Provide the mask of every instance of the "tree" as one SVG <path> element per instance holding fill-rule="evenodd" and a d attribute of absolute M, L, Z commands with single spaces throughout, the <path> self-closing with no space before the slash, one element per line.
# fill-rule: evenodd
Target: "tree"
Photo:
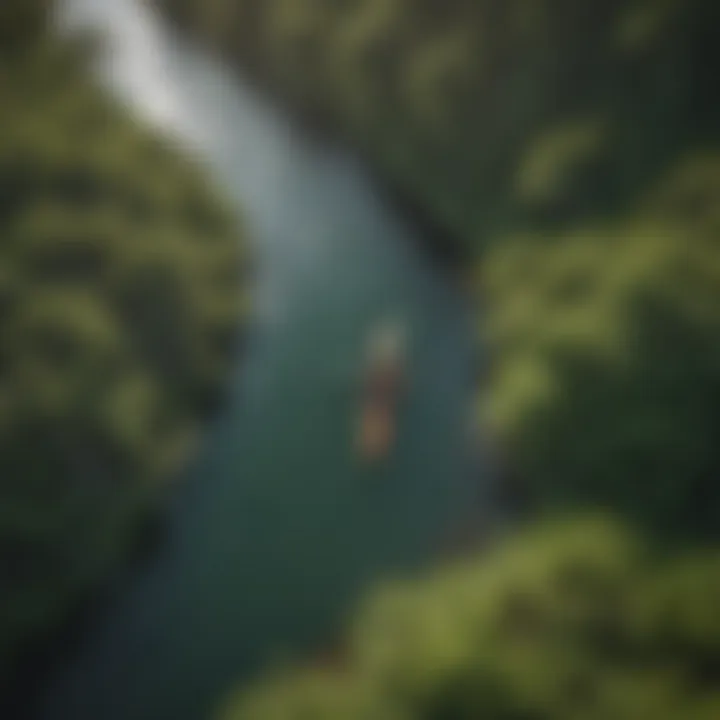
<path fill-rule="evenodd" d="M 499 247 L 487 257 L 483 273 L 490 306 L 485 332 L 495 355 L 496 372 L 491 379 L 484 410 L 501 445 L 512 450 L 513 463 L 527 482 L 527 490 L 539 505 L 596 504 L 626 513 L 638 522 L 667 534 L 716 534 L 720 499 L 714 478 L 719 465 L 716 410 L 720 396 L 720 257 L 715 239 L 717 228 L 717 184 L 720 162 L 707 158 L 684 164 L 654 191 L 634 220 L 615 227 L 581 228 L 562 237 L 517 239 Z"/>
<path fill-rule="evenodd" d="M 224 720 L 348 719 L 433 720 L 440 718 L 457 720 L 535 718 L 539 720 L 567 720 L 590 717 L 600 720 L 650 718 L 709 720 L 720 707 L 716 663 L 720 653 L 717 613 L 720 559 L 716 551 L 658 560 L 639 538 L 616 521 L 592 516 L 570 521 L 547 522 L 505 540 L 485 555 L 451 564 L 418 580 L 399 581 L 373 592 L 361 608 L 348 636 L 345 662 L 340 666 L 281 671 L 233 697 L 219 716 Z"/>

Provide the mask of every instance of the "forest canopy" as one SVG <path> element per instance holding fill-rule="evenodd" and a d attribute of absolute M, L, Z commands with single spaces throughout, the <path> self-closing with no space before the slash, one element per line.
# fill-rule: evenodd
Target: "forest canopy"
<path fill-rule="evenodd" d="M 589 215 L 596 217 L 630 210 L 655 178 L 681 161 L 689 147 L 699 151 L 716 141 L 719 115 L 714 89 L 718 59 L 713 30 L 718 18 L 716 3 L 709 0 L 399 0 L 156 0 L 171 16 L 242 65 L 300 112 L 319 119 L 363 148 L 379 170 L 409 191 L 445 225 L 455 240 L 480 248 L 501 241 L 507 227 L 541 223 L 564 226 Z"/>
<path fill-rule="evenodd" d="M 652 530 L 668 534 L 717 536 L 720 513 L 718 411 L 720 404 L 720 250 L 719 239 L 720 156 L 693 157 L 655 185 L 632 218 L 618 222 L 582 225 L 558 235 L 512 237 L 485 257 L 483 278 L 489 310 L 481 331 L 494 355 L 494 370 L 480 402 L 487 424 L 502 445 L 512 449 L 513 470 L 526 480 L 525 490 L 539 505 L 599 505 L 621 511 Z"/>
<path fill-rule="evenodd" d="M 127 110 L 100 90 L 90 76 L 88 43 L 58 39 L 50 28 L 50 3 L 39 0 L 3 0 L 0 14 L 0 344 L 0 669 L 10 662 L 21 643 L 56 625 L 86 593 L 97 587 L 133 543 L 141 523 L 165 492 L 166 481 L 182 467 L 205 415 L 216 404 L 234 357 L 243 314 L 243 247 L 237 220 L 207 186 L 204 170 L 159 133 L 138 123 Z"/>
<path fill-rule="evenodd" d="M 602 719 L 712 720 L 720 709 L 717 664 L 720 653 L 720 625 L 715 611 L 720 600 L 720 556 L 717 551 L 659 560 L 634 533 L 616 522 L 596 516 L 543 524 L 507 539 L 483 557 L 459 561 L 417 580 L 397 581 L 370 595 L 359 611 L 345 640 L 343 656 L 333 663 L 276 669 L 264 682 L 229 698 L 219 716 L 222 720 L 456 720 L 533 718 L 539 720 Z"/>

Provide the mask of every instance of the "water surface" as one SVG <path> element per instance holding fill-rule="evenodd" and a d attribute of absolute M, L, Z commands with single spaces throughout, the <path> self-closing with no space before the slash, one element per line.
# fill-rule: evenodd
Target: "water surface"
<path fill-rule="evenodd" d="M 472 363 L 469 323 L 462 300 L 421 251 L 419 238 L 392 210 L 352 153 L 312 137 L 221 65 L 179 39 L 136 0 L 64 0 L 61 20 L 64 26 L 89 25 L 108 33 L 107 52 L 98 65 L 105 83 L 144 117 L 165 127 L 202 158 L 221 189 L 243 211 L 258 263 L 255 296 L 256 327 L 250 347 L 234 378 L 228 402 L 168 512 L 167 536 L 146 564 L 131 573 L 110 606 L 95 619 L 39 699 L 43 720 L 193 720 L 206 717 L 233 682 L 294 648 L 314 647 L 335 630 L 361 593 L 373 580 L 413 567 L 425 560 L 475 495 L 466 431 Z M 385 466 L 372 470 L 358 466 L 352 446 L 362 354 L 370 328 L 389 313 L 402 315 L 411 327 L 410 395 L 403 411 L 398 447 Z"/>

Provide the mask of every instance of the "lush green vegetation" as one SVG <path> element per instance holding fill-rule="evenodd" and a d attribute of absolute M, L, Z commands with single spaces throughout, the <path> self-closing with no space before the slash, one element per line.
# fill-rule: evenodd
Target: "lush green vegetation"
<path fill-rule="evenodd" d="M 650 191 L 635 214 L 620 221 L 582 225 L 560 234 L 515 236 L 487 257 L 483 275 L 490 314 L 482 328 L 495 355 L 495 369 L 483 396 L 483 411 L 503 446 L 511 449 L 514 472 L 525 480 L 524 490 L 535 504 L 566 505 L 589 504 L 618 509 L 662 534 L 717 535 L 720 517 L 718 421 L 720 394 L 720 157 L 693 158 Z"/>
<path fill-rule="evenodd" d="M 716 609 L 720 600 L 720 556 L 717 552 L 685 558 L 657 559 L 628 531 L 607 520 L 588 518 L 582 521 L 544 526 L 505 542 L 480 562 L 459 562 L 419 581 L 397 582 L 371 597 L 362 608 L 346 641 L 344 656 L 335 663 L 300 670 L 280 669 L 262 684 L 231 699 L 220 716 L 225 720 L 464 720 L 483 718 L 495 720 L 574 720 L 581 717 L 602 720 L 679 720 L 710 720 L 720 713 L 719 669 L 720 625 Z"/>
<path fill-rule="evenodd" d="M 360 143 L 384 171 L 410 190 L 459 236 L 475 245 L 493 243 L 510 227 L 541 222 L 567 225 L 577 219 L 632 207 L 649 180 L 684 156 L 689 146 L 716 140 L 718 109 L 713 90 L 718 51 L 712 37 L 716 10 L 713 0 L 611 0 L 604 2 L 561 0 L 228 0 L 156 0 L 180 20 L 250 68 L 297 107 L 325 120 Z"/>
<path fill-rule="evenodd" d="M 42 0 L 3 0 L 0 14 L 0 390 L 0 669 L 21 643 L 61 619 L 86 590 L 93 588 L 128 548 L 142 518 L 163 492 L 163 481 L 179 469 L 204 414 L 216 401 L 233 358 L 241 318 L 240 253 L 235 221 L 207 190 L 201 169 L 180 155 L 168 141 L 138 125 L 95 86 L 87 73 L 87 44 L 63 42 L 50 35 L 47 3 Z"/>

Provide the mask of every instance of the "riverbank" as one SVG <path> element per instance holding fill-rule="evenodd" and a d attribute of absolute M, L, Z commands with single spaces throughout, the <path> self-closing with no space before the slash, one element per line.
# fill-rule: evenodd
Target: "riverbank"
<path fill-rule="evenodd" d="M 646 716 L 671 720 L 689 717 L 712 720 L 720 700 L 716 672 L 701 661 L 718 648 L 713 611 L 719 597 L 715 580 L 720 555 L 717 550 L 659 556 L 642 538 L 618 521 L 593 514 L 559 522 L 547 521 L 515 532 L 483 556 L 452 562 L 423 575 L 389 582 L 363 599 L 342 641 L 318 659 L 299 666 L 289 662 L 275 667 L 261 679 L 221 700 L 216 717 L 225 720 L 287 720 L 300 717 L 329 720 L 453 717 L 462 720 L 529 716 L 557 720 L 588 714 L 603 720 Z"/>
<path fill-rule="evenodd" d="M 381 190 L 389 205 L 398 210 L 411 226 L 423 230 L 418 234 L 422 245 L 438 262 L 440 266 L 452 272 L 460 271 L 474 255 L 468 241 L 468 230 L 452 220 L 415 188 L 406 168 L 395 167 L 384 160 L 371 138 L 364 138 L 356 132 L 340 117 L 339 108 L 327 103 L 314 103 L 307 98 L 304 102 L 288 91 L 288 87 L 273 76 L 261 59 L 232 44 L 215 44 L 212 37 L 196 33 L 190 18 L 176 13 L 173 0 L 158 0 L 152 3 L 162 10 L 165 18 L 179 30 L 201 43 L 230 66 L 242 71 L 242 81 L 261 95 L 281 113 L 291 115 L 309 137 L 326 146 L 350 149 L 374 170 L 374 182 Z"/>
<path fill-rule="evenodd" d="M 11 669 L 24 648 L 34 648 L 117 572 L 134 547 L 139 531 L 168 495 L 168 487 L 194 451 L 196 438 L 226 384 L 236 359 L 234 339 L 244 324 L 243 232 L 240 213 L 233 217 L 207 183 L 203 168 L 102 90 L 87 67 L 93 56 L 89 42 L 58 36 L 52 5 L 44 0 L 6 0 L 1 9 L 3 81 L 0 85 L 0 235 L 0 443 L 0 696 L 12 691 Z"/>

